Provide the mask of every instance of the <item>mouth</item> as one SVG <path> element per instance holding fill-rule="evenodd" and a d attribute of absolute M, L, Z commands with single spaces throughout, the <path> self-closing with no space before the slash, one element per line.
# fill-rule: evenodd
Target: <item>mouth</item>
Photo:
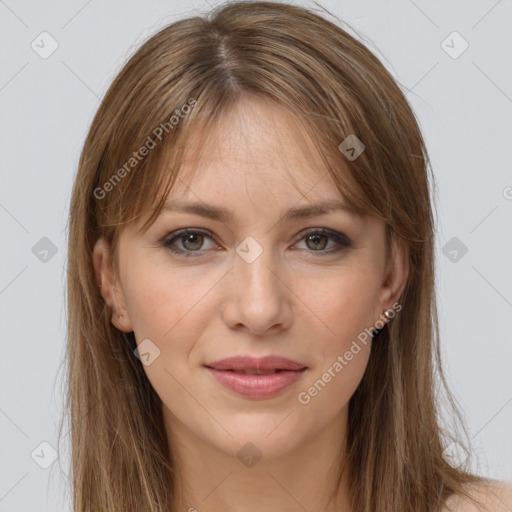
<path fill-rule="evenodd" d="M 239 396 L 250 399 L 261 399 L 274 397 L 296 383 L 307 369 L 307 365 L 278 356 L 268 356 L 261 358 L 256 358 L 245 356 L 237 356 L 206 364 L 204 366 L 214 378 L 218 382 L 225 388 Z"/>

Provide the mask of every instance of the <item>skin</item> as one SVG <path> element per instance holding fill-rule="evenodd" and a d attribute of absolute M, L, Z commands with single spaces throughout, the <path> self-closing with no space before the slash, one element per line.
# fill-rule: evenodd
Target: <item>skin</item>
<path fill-rule="evenodd" d="M 349 348 L 359 333 L 373 326 L 399 299 L 409 274 L 405 250 L 396 246 L 387 262 L 385 256 L 385 227 L 382 222 L 341 210 L 309 219 L 283 222 L 282 217 L 290 208 L 344 197 L 335 187 L 311 141 L 299 136 L 292 114 L 264 100 L 246 97 L 225 115 L 198 157 L 186 159 L 176 186 L 169 198 L 196 201 L 226 207 L 233 211 L 234 221 L 222 222 L 187 213 L 164 212 L 146 232 L 137 235 L 135 223 L 122 229 L 116 263 L 103 239 L 98 240 L 92 255 L 102 295 L 112 311 L 112 323 L 123 332 L 134 331 L 138 344 L 149 338 L 161 354 L 143 369 L 162 401 L 166 430 L 178 472 L 178 492 L 174 503 L 176 510 L 225 511 L 245 510 L 329 511 L 336 509 L 327 501 L 334 487 L 336 470 L 344 454 L 349 400 L 364 375 L 371 348 L 370 340 L 326 386 L 305 405 L 298 402 L 297 394 L 310 388 Z M 298 382 L 274 398 L 252 399 L 242 398 L 218 384 L 202 365 L 231 355 L 280 355 L 302 363 L 309 367 Z M 186 227 L 211 230 L 212 235 L 188 244 L 183 237 L 173 247 L 201 253 L 191 257 L 175 255 L 160 242 L 172 232 Z M 347 235 L 353 247 L 339 246 L 331 236 L 307 243 L 307 228 L 325 228 Z M 247 236 L 253 237 L 264 251 L 250 264 L 237 254 L 236 249 Z M 245 466 L 236 454 L 250 441 L 262 456 L 252 467 Z M 338 509 L 348 510 L 349 491 L 344 477 L 337 493 Z M 200 153 L 192 144 L 189 155 Z"/>

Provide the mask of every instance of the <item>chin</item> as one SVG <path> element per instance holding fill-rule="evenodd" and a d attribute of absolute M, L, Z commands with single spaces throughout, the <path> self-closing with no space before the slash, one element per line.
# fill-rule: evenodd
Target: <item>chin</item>
<path fill-rule="evenodd" d="M 198 433 L 204 441 L 229 455 L 239 458 L 246 456 L 252 456 L 262 460 L 269 460 L 289 454 L 300 444 L 302 439 L 307 437 L 304 432 L 299 431 L 299 426 L 296 422 L 297 418 L 292 417 L 298 413 L 282 408 L 257 412 L 236 413 L 231 416 L 219 417 L 219 422 L 228 430 L 232 437 L 219 427 L 214 433 L 219 434 L 212 437 L 212 431 Z"/>

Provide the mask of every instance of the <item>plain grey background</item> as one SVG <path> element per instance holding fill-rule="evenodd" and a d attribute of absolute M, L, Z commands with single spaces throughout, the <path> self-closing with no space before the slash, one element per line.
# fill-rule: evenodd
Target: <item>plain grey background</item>
<path fill-rule="evenodd" d="M 67 501 L 68 446 L 57 446 L 57 432 L 63 397 L 61 365 L 65 340 L 65 306 L 66 228 L 70 195 L 80 151 L 100 98 L 129 55 L 150 35 L 177 18 L 203 12 L 210 4 L 203 1 L 69 1 L 0 0 L 1 65 L 0 70 L 1 147 L 0 227 L 1 231 L 0 300 L 1 353 L 0 364 L 0 512 L 70 511 Z M 512 270 L 512 170 L 509 151 L 512 132 L 511 1 L 350 0 L 337 2 L 324 0 L 321 4 L 365 36 L 364 41 L 399 81 L 420 122 L 431 157 L 438 188 L 437 282 L 444 361 L 452 389 L 465 413 L 476 456 L 472 467 L 484 475 L 512 481 Z M 52 447 L 61 454 L 55 463 Z"/>

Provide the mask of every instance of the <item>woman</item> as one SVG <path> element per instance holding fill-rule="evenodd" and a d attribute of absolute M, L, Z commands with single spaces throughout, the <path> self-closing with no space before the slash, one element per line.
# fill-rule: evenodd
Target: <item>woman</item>
<path fill-rule="evenodd" d="M 204 18 L 194 17 L 171 24 L 149 39 L 132 57 L 113 82 L 94 119 L 82 152 L 71 203 L 68 272 L 68 401 L 72 430 L 73 502 L 75 511 L 258 511 L 262 510 L 379 512 L 509 510 L 512 502 L 506 486 L 480 478 L 446 455 L 463 445 L 439 426 L 436 385 L 444 380 L 439 358 L 433 258 L 434 233 L 428 156 L 415 117 L 396 82 L 372 53 L 340 27 L 304 8 L 268 2 L 224 4 Z"/>

